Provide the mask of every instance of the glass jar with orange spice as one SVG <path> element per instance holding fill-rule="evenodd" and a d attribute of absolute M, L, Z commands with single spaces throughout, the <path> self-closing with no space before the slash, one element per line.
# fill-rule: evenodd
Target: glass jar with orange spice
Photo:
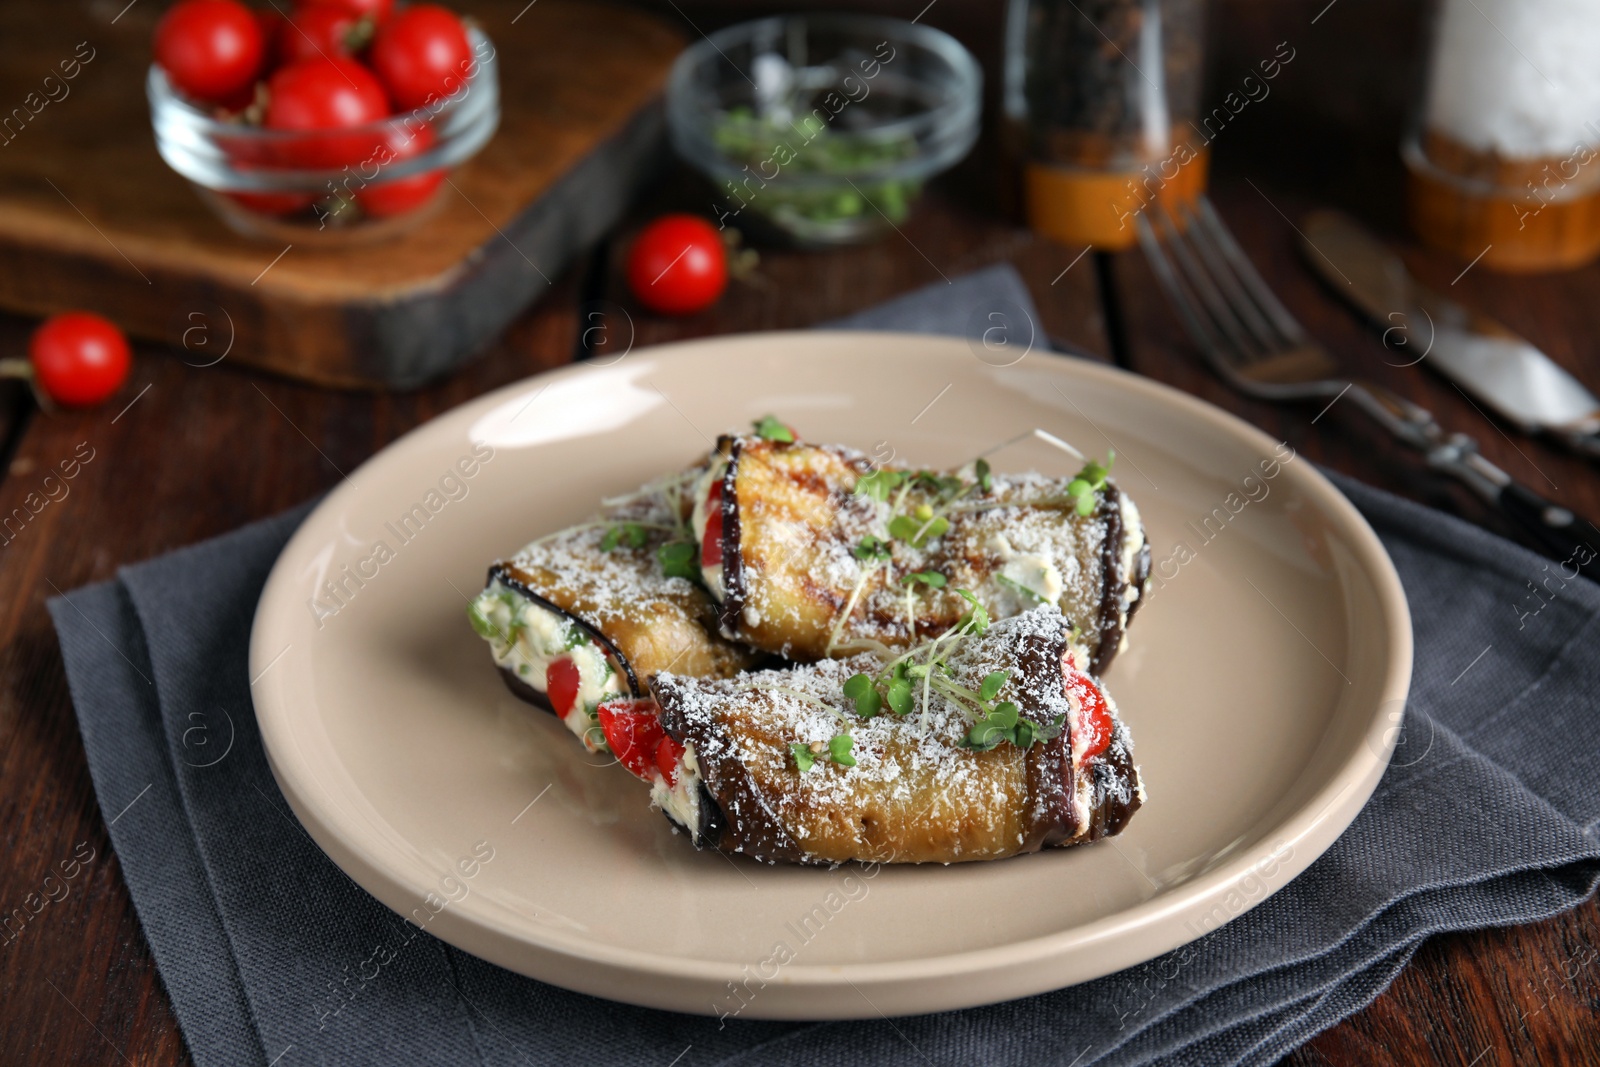
<path fill-rule="evenodd" d="M 1600 257 L 1600 4 L 1594 0 L 1436 0 L 1428 71 L 1402 152 L 1409 174 L 1408 200 L 1412 224 L 1424 241 L 1495 270 L 1532 271 L 1570 268 Z"/>
<path fill-rule="evenodd" d="M 1004 102 L 1008 142 L 1021 159 L 1025 210 L 1030 227 L 1063 242 L 1115 251 L 1136 242 L 1135 217 L 1153 203 L 1171 204 L 1196 197 L 1204 190 L 1208 161 L 1207 141 L 1196 124 L 1202 77 L 1203 0 L 1011 0 L 1007 18 Z"/>

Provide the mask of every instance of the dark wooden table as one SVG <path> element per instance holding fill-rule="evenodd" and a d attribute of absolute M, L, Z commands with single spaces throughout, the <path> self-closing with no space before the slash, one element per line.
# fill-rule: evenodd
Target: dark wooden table
<path fill-rule="evenodd" d="M 0 488 L 0 516 L 37 501 L 44 472 L 86 442 L 95 452 L 64 499 L 48 502 L 0 552 L 0 841 L 0 912 L 21 906 L 56 862 L 92 848 L 87 870 L 0 950 L 0 1064 L 188 1063 L 188 1055 L 124 885 L 89 778 L 58 650 L 43 604 L 56 591 L 111 577 L 117 567 L 229 530 L 315 495 L 406 430 L 488 389 L 569 361 L 580 348 L 580 312 L 595 299 L 626 303 L 615 264 L 637 222 L 664 207 L 703 203 L 675 181 L 525 313 L 484 358 L 453 378 L 417 393 L 395 396 L 339 394 L 258 376 L 183 353 L 142 348 L 124 394 L 99 411 L 40 415 L 16 386 L 0 387 L 0 436 L 7 442 Z M 1344 408 L 1311 427 L 1308 415 L 1238 399 L 1203 371 L 1138 255 L 1076 258 L 1081 250 L 1051 245 L 1002 218 L 973 165 L 935 187 L 904 231 L 864 249 L 814 254 L 767 251 L 753 280 L 735 285 L 716 310 L 686 321 L 663 321 L 634 312 L 637 345 L 714 333 L 805 326 L 990 263 L 1010 260 L 1025 277 L 1051 334 L 1110 361 L 1197 394 L 1289 441 L 1305 456 L 1407 496 L 1484 518 L 1474 501 L 1437 481 Z M 1600 907 L 1591 902 L 1542 924 L 1436 937 L 1375 1003 L 1289 1057 L 1291 1064 L 1592 1064 L 1600 1062 L 1600 969 L 1587 964 L 1600 940 Z M 1398 179 L 1390 140 L 1351 161 L 1311 137 L 1292 154 L 1246 151 L 1274 141 L 1269 123 L 1238 135 L 1239 151 L 1220 154 L 1214 199 L 1294 312 L 1343 359 L 1432 408 L 1447 427 L 1474 433 L 1495 463 L 1594 515 L 1600 515 L 1600 481 L 1593 467 L 1484 419 L 1459 392 L 1419 367 L 1403 371 L 1299 266 L 1290 221 L 1317 203 L 1338 203 L 1399 239 Z M 1600 335 L 1600 267 L 1552 277 L 1515 279 L 1469 270 L 1452 290 L 1503 318 L 1580 376 L 1600 382 L 1592 338 Z M 1411 247 L 1406 254 L 1422 278 L 1447 286 L 1464 265 Z M 0 319 L 0 351 L 19 352 L 32 323 Z"/>

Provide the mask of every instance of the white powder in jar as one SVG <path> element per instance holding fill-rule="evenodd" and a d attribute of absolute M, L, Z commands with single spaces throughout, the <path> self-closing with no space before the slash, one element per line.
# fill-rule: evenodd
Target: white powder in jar
<path fill-rule="evenodd" d="M 1511 158 L 1567 157 L 1577 146 L 1600 144 L 1600 3 L 1595 0 L 1442 0 L 1424 117 L 1425 126 L 1467 147 Z"/>

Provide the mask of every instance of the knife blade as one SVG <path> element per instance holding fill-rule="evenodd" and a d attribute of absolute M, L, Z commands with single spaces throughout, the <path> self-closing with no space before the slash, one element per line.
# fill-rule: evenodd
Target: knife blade
<path fill-rule="evenodd" d="M 1475 399 L 1526 433 L 1546 433 L 1589 458 L 1600 460 L 1600 401 L 1580 382 L 1534 345 L 1497 321 L 1423 285 L 1413 277 L 1398 255 L 1349 217 L 1331 210 L 1316 210 L 1307 217 L 1302 235 L 1304 257 L 1330 287 L 1355 306 L 1391 347 L 1416 363 L 1425 361 Z"/>

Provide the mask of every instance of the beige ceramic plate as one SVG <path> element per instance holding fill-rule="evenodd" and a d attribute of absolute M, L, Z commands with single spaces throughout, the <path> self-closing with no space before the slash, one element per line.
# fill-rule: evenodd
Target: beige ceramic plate
<path fill-rule="evenodd" d="M 1302 458 L 1274 463 L 1275 442 L 1232 417 L 1161 385 L 1093 364 L 1034 352 L 1010 366 L 961 340 L 886 334 L 793 333 L 721 338 L 635 352 L 609 367 L 580 366 L 507 387 L 427 423 L 360 468 L 309 517 L 276 563 L 257 612 L 251 649 L 257 715 L 278 783 L 312 837 L 359 885 L 444 940 L 510 969 L 597 996 L 689 1012 L 827 1018 L 922 1012 L 1013 998 L 1097 977 L 1178 947 L 1257 904 L 1312 862 L 1350 824 L 1386 767 L 1409 679 L 1412 643 L 1404 595 L 1386 553 L 1357 511 Z M 509 696 L 464 613 L 492 558 L 588 515 L 599 500 L 686 464 L 716 436 L 774 411 L 815 441 L 843 442 L 914 465 L 956 465 L 1037 425 L 1095 455 L 1116 447 L 1116 475 L 1141 506 L 1156 559 L 1151 595 L 1108 679 L 1131 729 L 1150 797 L 1122 837 L 1080 849 L 954 867 L 772 868 L 689 847 L 625 770 L 585 753 L 556 721 Z M 997 469 L 1069 472 L 1074 461 L 1032 437 L 993 455 Z"/>

